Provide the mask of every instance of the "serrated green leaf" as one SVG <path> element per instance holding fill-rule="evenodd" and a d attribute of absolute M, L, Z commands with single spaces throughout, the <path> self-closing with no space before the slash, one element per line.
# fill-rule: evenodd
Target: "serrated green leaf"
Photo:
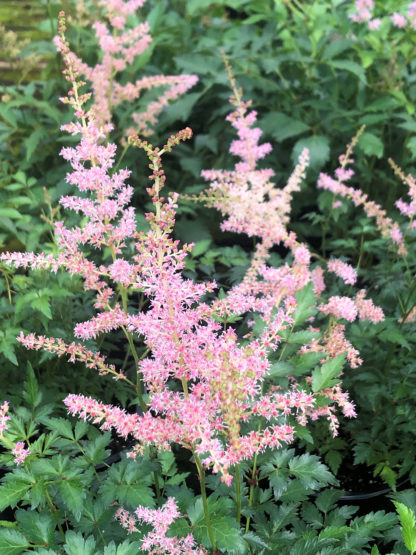
<path fill-rule="evenodd" d="M 238 526 L 234 517 L 229 515 L 232 508 L 232 501 L 227 498 L 222 498 L 215 500 L 208 498 L 208 507 L 212 531 L 217 545 L 217 549 L 228 551 L 235 553 L 245 553 L 245 543 L 242 537 L 241 531 Z M 192 532 L 196 541 L 206 547 L 212 547 L 208 532 L 203 506 L 202 499 L 198 498 L 187 510 L 188 516 L 193 526 Z"/>
<path fill-rule="evenodd" d="M 309 352 L 301 354 L 297 354 L 288 361 L 295 366 L 295 375 L 308 371 L 315 367 L 317 363 L 321 361 L 325 356 L 322 352 L 317 353 L 315 352 Z"/>
<path fill-rule="evenodd" d="M 85 539 L 81 534 L 73 531 L 68 531 L 65 536 L 66 544 L 65 542 L 64 548 L 67 555 L 95 555 L 95 547 L 96 543 L 94 538 L 91 536 Z"/>
<path fill-rule="evenodd" d="M 23 534 L 15 530 L 8 529 L 0 529 L 0 551 L 1 555 L 18 555 L 24 552 L 29 547 L 29 543 Z"/>
<path fill-rule="evenodd" d="M 323 518 L 317 507 L 311 502 L 305 502 L 302 507 L 302 518 L 310 525 L 314 528 L 322 528 L 323 524 Z"/>
<path fill-rule="evenodd" d="M 137 555 L 140 551 L 140 542 L 130 542 L 129 540 L 125 540 L 124 542 L 116 546 L 115 541 L 110 542 L 107 546 L 104 547 L 103 555 Z"/>
<path fill-rule="evenodd" d="M 9 506 L 14 507 L 24 496 L 29 489 L 30 489 L 31 485 L 27 483 L 18 481 L 4 483 L 0 487 L 0 511 L 2 511 Z"/>
<path fill-rule="evenodd" d="M 358 145 L 364 153 L 369 156 L 375 156 L 380 159 L 383 156 L 384 148 L 383 142 L 375 135 L 369 132 L 363 132 L 359 139 Z"/>
<path fill-rule="evenodd" d="M 67 419 L 61 418 L 48 418 L 44 420 L 45 425 L 51 430 L 66 438 L 70 439 L 74 439 L 73 429 L 71 423 Z"/>
<path fill-rule="evenodd" d="M 309 127 L 306 123 L 295 119 L 281 112 L 275 111 L 267 112 L 267 116 L 259 120 L 259 124 L 264 132 L 270 135 L 278 141 L 283 141 L 288 138 L 299 135 L 308 131 Z"/>
<path fill-rule="evenodd" d="M 328 513 L 334 506 L 343 493 L 339 490 L 331 489 L 325 489 L 319 493 L 317 497 L 315 502 L 320 511 L 324 513 Z"/>
<path fill-rule="evenodd" d="M 260 548 L 262 547 L 268 549 L 269 545 L 263 541 L 260 537 L 253 533 L 254 532 L 248 531 L 250 532 L 245 533 L 243 537 L 253 548 Z"/>
<path fill-rule="evenodd" d="M 300 480 L 304 488 L 315 490 L 323 485 L 332 484 L 336 484 L 337 482 L 326 466 L 322 464 L 317 456 L 306 454 L 292 458 L 289 462 L 289 467 L 290 473 Z"/>
<path fill-rule="evenodd" d="M 14 345 L 10 343 L 8 339 L 4 337 L 1 339 L 0 346 L 0 350 L 7 359 L 15 365 L 18 366 L 18 361 L 16 357 Z"/>
<path fill-rule="evenodd" d="M 133 461 L 124 461 L 114 465 L 109 469 L 107 479 L 100 487 L 100 494 L 105 503 L 109 504 L 117 501 L 121 504 L 127 504 L 133 507 L 140 505 L 150 507 L 154 507 L 153 489 L 149 486 L 152 482 L 152 474 L 151 469 L 155 469 L 150 465 Z"/>
<path fill-rule="evenodd" d="M 71 511 L 77 521 L 81 518 L 84 503 L 85 491 L 84 491 L 80 481 L 71 479 L 64 479 L 58 483 L 58 489 L 61 495 L 63 503 L 69 511 Z"/>
<path fill-rule="evenodd" d="M 413 554 L 416 550 L 416 517 L 414 512 L 408 507 L 402 503 L 395 501 L 393 501 L 397 511 L 401 525 L 401 529 L 403 540 L 407 548 Z"/>
<path fill-rule="evenodd" d="M 339 55 L 340 53 L 349 48 L 353 45 L 353 41 L 350 39 L 341 38 L 332 41 L 327 44 L 322 54 L 322 60 L 329 60 Z"/>
<path fill-rule="evenodd" d="M 334 358 L 327 361 L 322 366 L 315 369 L 312 375 L 312 391 L 317 392 L 333 385 L 338 382 L 334 378 L 339 375 L 342 371 L 346 356 L 346 354 L 342 353 Z"/>
<path fill-rule="evenodd" d="M 45 296 L 38 296 L 38 297 L 32 300 L 30 304 L 32 308 L 38 310 L 43 314 L 49 319 L 52 319 L 52 315 L 51 310 L 49 297 Z"/>
<path fill-rule="evenodd" d="M 56 522 L 50 513 L 38 513 L 34 511 L 18 510 L 15 514 L 16 521 L 19 523 L 21 531 L 23 529 L 27 539 L 28 537 L 33 544 L 47 544 L 51 547 L 54 543 L 54 539 Z"/>
<path fill-rule="evenodd" d="M 279 361 L 272 364 L 267 373 L 268 377 L 282 377 L 287 376 L 293 374 L 293 372 L 295 368 L 293 365 L 288 362 L 280 361 Z"/>
<path fill-rule="evenodd" d="M 29 161 L 32 157 L 35 150 L 39 145 L 40 140 L 46 136 L 47 134 L 46 130 L 42 127 L 39 127 L 32 132 L 25 140 L 24 143 L 26 147 L 26 161 Z"/>
<path fill-rule="evenodd" d="M 39 393 L 39 389 L 37 381 L 35 376 L 34 371 L 29 361 L 27 363 L 27 376 L 25 384 L 25 399 L 32 407 L 36 407 L 40 400 Z"/>
<path fill-rule="evenodd" d="M 294 146 L 292 151 L 291 158 L 294 163 L 297 163 L 299 157 L 302 151 L 306 148 L 309 150 L 309 167 L 319 171 L 325 163 L 330 159 L 330 143 L 328 137 L 321 135 L 312 135 L 314 136 L 299 139 Z"/>
<path fill-rule="evenodd" d="M 313 288 L 313 283 L 309 282 L 304 288 L 297 292 L 296 296 L 297 306 L 296 310 L 293 316 L 294 325 L 298 325 L 304 322 L 316 313 L 316 309 L 311 308 L 315 302 L 315 294 Z"/>
<path fill-rule="evenodd" d="M 316 332 L 308 330 L 302 330 L 300 331 L 294 332 L 289 335 L 287 339 L 288 343 L 300 344 L 302 345 L 306 343 L 309 343 L 312 339 L 317 338 L 320 336 L 320 332 Z"/>
<path fill-rule="evenodd" d="M 348 60 L 331 60 L 330 65 L 337 69 L 344 70 L 355 75 L 362 82 L 366 85 L 366 75 L 365 71 L 361 65 L 355 62 Z"/>
<path fill-rule="evenodd" d="M 212 242 L 211 239 L 203 239 L 205 240 L 198 241 L 194 246 L 192 249 L 192 256 L 195 257 L 201 256 L 203 254 L 208 250 Z"/>

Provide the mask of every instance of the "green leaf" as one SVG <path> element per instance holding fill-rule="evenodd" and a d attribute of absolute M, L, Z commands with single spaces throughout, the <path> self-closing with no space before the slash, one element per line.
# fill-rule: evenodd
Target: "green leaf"
<path fill-rule="evenodd" d="M 410 151 L 413 156 L 416 156 L 416 137 L 412 137 L 407 141 L 406 145 L 407 147 Z"/>
<path fill-rule="evenodd" d="M 250 532 L 245 533 L 243 537 L 247 542 L 247 543 L 253 547 L 253 551 L 256 548 L 259 552 L 261 547 L 268 549 L 269 545 L 263 541 L 260 537 L 253 533 L 254 532 L 248 531 Z"/>
<path fill-rule="evenodd" d="M 69 555 L 95 555 L 95 542 L 94 537 L 90 536 L 85 540 L 82 535 L 73 531 L 68 531 L 65 536 L 66 542 L 64 546 L 65 552 Z"/>
<path fill-rule="evenodd" d="M 51 430 L 64 437 L 70 439 L 74 439 L 73 429 L 71 423 L 67 419 L 61 418 L 48 418 L 44 420 L 45 425 Z"/>
<path fill-rule="evenodd" d="M 29 489 L 30 489 L 31 485 L 27 483 L 19 481 L 15 481 L 13 482 L 8 482 L 0 486 L 0 511 L 2 511 L 9 506 L 14 507 L 24 496 Z"/>
<path fill-rule="evenodd" d="M 358 145 L 364 153 L 369 156 L 375 156 L 380 159 L 383 156 L 384 148 L 383 142 L 375 135 L 369 132 L 364 132 L 359 139 Z"/>
<path fill-rule="evenodd" d="M 378 545 L 374 545 L 372 548 L 370 555 L 380 555 L 380 552 L 377 546 Z"/>
<path fill-rule="evenodd" d="M 349 48 L 355 43 L 350 39 L 341 38 L 341 39 L 334 40 L 330 42 L 326 46 L 322 54 L 321 58 L 323 61 L 328 60 L 337 56 L 342 52 Z"/>
<path fill-rule="evenodd" d="M 308 352 L 301 354 L 297 354 L 288 361 L 295 366 L 295 370 L 294 375 L 297 375 L 307 371 L 315 367 L 317 363 L 325 357 L 325 353 Z"/>
<path fill-rule="evenodd" d="M 77 521 L 81 518 L 84 502 L 85 492 L 79 480 L 69 479 L 62 479 L 62 481 L 58 482 L 58 489 L 61 495 L 64 504 L 68 510 L 72 512 L 74 516 Z"/>
<path fill-rule="evenodd" d="M 264 132 L 270 135 L 279 142 L 283 141 L 288 138 L 299 135 L 308 131 L 309 131 L 309 126 L 301 121 L 293 118 L 279 111 L 272 111 L 267 113 L 267 116 L 259 120 L 259 125 Z"/>
<path fill-rule="evenodd" d="M 315 303 L 316 300 L 312 282 L 309 282 L 304 288 L 297 292 L 296 296 L 297 306 L 296 310 L 293 316 L 294 325 L 298 325 L 304 322 L 316 313 L 316 309 L 311 308 Z"/>
<path fill-rule="evenodd" d="M 21 219 L 22 216 L 20 212 L 13 208 L 1 207 L 0 210 L 0 217 L 8 218 L 13 219 Z"/>
<path fill-rule="evenodd" d="M 52 319 L 52 315 L 50 305 L 49 297 L 45 296 L 40 296 L 36 298 L 30 303 L 31 307 L 38 310 L 43 314 L 49 319 Z"/>
<path fill-rule="evenodd" d="M 310 525 L 314 528 L 322 528 L 323 524 L 323 519 L 322 515 L 318 509 L 314 504 L 310 502 L 305 502 L 302 507 L 302 518 Z"/>
<path fill-rule="evenodd" d="M 304 488 L 315 490 L 323 485 L 332 484 L 337 484 L 336 480 L 325 465 L 321 463 L 318 457 L 314 455 L 306 454 L 292 458 L 289 462 L 289 467 L 290 471 L 296 478 L 300 480 Z"/>
<path fill-rule="evenodd" d="M 212 531 L 218 549 L 228 551 L 235 553 L 245 553 L 245 543 L 242 537 L 241 532 L 236 522 L 235 518 L 229 515 L 231 505 L 228 499 L 222 498 L 216 501 L 208 500 L 208 507 Z M 196 541 L 204 546 L 208 548 L 212 547 L 205 518 L 202 499 L 198 498 L 194 504 L 187 509 L 188 516 L 193 526 L 192 532 Z"/>
<path fill-rule="evenodd" d="M 29 361 L 27 363 L 27 378 L 25 384 L 25 388 L 26 390 L 24 396 L 25 400 L 33 407 L 36 407 L 40 400 L 39 389 L 37 381 L 35 376 L 34 371 Z"/>
<path fill-rule="evenodd" d="M 336 384 L 338 380 L 334 380 L 342 371 L 346 356 L 346 353 L 342 353 L 334 358 L 327 361 L 322 366 L 315 369 L 312 375 L 312 388 L 313 392 L 317 392 L 321 390 Z"/>
<path fill-rule="evenodd" d="M 17 531 L 9 529 L 0 529 L 0 551 L 1 555 L 18 555 L 24 552 L 29 547 L 29 543 L 23 534 Z"/>
<path fill-rule="evenodd" d="M 342 493 L 341 491 L 332 489 L 326 489 L 319 493 L 316 499 L 316 505 L 322 513 L 327 513 L 333 508 L 340 497 L 341 497 Z"/>
<path fill-rule="evenodd" d="M 321 169 L 324 164 L 330 159 L 330 149 L 328 137 L 321 135 L 314 135 L 310 137 L 299 139 L 294 146 L 291 156 L 292 162 L 297 163 L 299 157 L 304 148 L 309 149 L 310 167 L 316 170 Z"/>
<path fill-rule="evenodd" d="M 317 338 L 320 336 L 320 332 L 316 332 L 308 330 L 302 330 L 300 331 L 294 332 L 289 335 L 287 339 L 288 343 L 292 343 L 304 345 L 305 343 L 309 343 L 312 339 Z"/>
<path fill-rule="evenodd" d="M 43 127 L 39 127 L 32 132 L 27 139 L 25 139 L 24 143 L 26 147 L 26 161 L 29 161 L 32 157 L 35 150 L 39 145 L 40 140 L 46 136 L 47 136 L 47 132 Z"/>
<path fill-rule="evenodd" d="M 401 529 L 403 540 L 407 548 L 413 554 L 416 550 L 416 520 L 415 513 L 408 507 L 402 503 L 395 501 L 393 501 L 397 511 L 401 525 Z"/>
<path fill-rule="evenodd" d="M 114 540 L 104 547 L 103 555 L 137 555 L 140 551 L 140 542 L 135 542 L 131 543 L 129 540 L 125 540 L 124 542 L 116 546 Z"/>
<path fill-rule="evenodd" d="M 140 505 L 150 507 L 154 507 L 153 491 L 150 485 L 152 482 L 152 471 L 156 468 L 150 464 L 128 460 L 114 465 L 109 469 L 107 479 L 101 486 L 99 490 L 104 502 L 109 504 L 117 501 L 121 504 L 127 504 L 133 507 Z"/>
<path fill-rule="evenodd" d="M 292 375 L 294 370 L 294 366 L 288 362 L 280 361 L 272 364 L 268 371 L 267 375 L 270 377 L 285 377 L 289 375 Z"/>
<path fill-rule="evenodd" d="M 39 544 L 47 544 L 50 546 L 54 544 L 54 539 L 56 522 L 50 513 L 38 513 L 34 511 L 22 510 L 18 510 L 15 515 L 15 517 L 21 528 L 32 543 Z"/>
<path fill-rule="evenodd" d="M 409 350 L 411 350 L 411 347 L 406 338 L 399 330 L 391 327 L 390 327 L 380 333 L 378 337 L 383 341 L 389 341 L 389 342 L 405 346 Z"/>
<path fill-rule="evenodd" d="M 366 75 L 365 71 L 361 65 L 355 62 L 348 60 L 331 60 L 330 65 L 337 69 L 344 70 L 353 74 L 362 82 L 366 85 Z"/>
<path fill-rule="evenodd" d="M 9 340 L 5 337 L 4 336 L 1 340 L 0 345 L 0 350 L 7 359 L 15 365 L 18 366 L 18 361 L 15 354 L 15 349 L 13 344 L 11 344 Z"/>
<path fill-rule="evenodd" d="M 203 254 L 208 250 L 212 242 L 210 239 L 205 239 L 197 242 L 194 246 L 192 250 L 192 256 L 195 257 L 201 256 Z"/>

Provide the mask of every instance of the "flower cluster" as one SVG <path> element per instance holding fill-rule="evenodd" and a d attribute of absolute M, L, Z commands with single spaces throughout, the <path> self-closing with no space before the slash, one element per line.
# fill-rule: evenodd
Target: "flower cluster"
<path fill-rule="evenodd" d="M 63 15 L 61 16 L 59 45 L 66 64 L 65 75 L 72 87 L 64 101 L 73 107 L 76 120 L 62 128 L 81 139 L 76 146 L 63 148 L 60 155 L 72 166 L 66 181 L 79 190 L 78 194 L 63 197 L 60 201 L 63 206 L 82 215 L 82 224 L 69 228 L 62 221 L 55 224 L 55 238 L 60 251 L 56 256 L 28 253 L 2 253 L 1 259 L 17 266 L 62 270 L 81 276 L 86 290 L 95 292 L 94 316 L 74 327 L 74 336 L 91 340 L 117 329 L 124 333 L 134 360 L 136 384 L 108 363 L 101 354 L 84 348 L 82 344 L 28 334 L 18 339 L 28 348 L 69 356 L 71 362 L 80 361 L 102 374 L 110 374 L 133 385 L 142 411 L 134 414 L 83 395 L 69 395 L 64 401 L 70 413 L 91 420 L 105 430 L 113 429 L 122 437 L 132 436 L 137 443 L 130 456 L 135 457 L 149 447 L 168 450 L 174 442 L 192 451 L 200 476 L 204 465 L 219 473 L 223 482 L 231 484 L 233 466 L 268 449 L 275 449 L 293 440 L 296 424 L 306 425 L 309 420 L 323 416 L 329 419 L 333 434 L 338 427 L 336 411 L 338 404 L 347 416 L 353 416 L 352 404 L 346 409 L 345 393 L 325 396 L 326 404 L 318 403 L 307 382 L 300 384 L 292 381 L 290 391 L 282 392 L 270 383 L 270 355 L 280 347 L 282 336 L 292 332 L 298 305 L 295 295 L 311 283 L 317 296 L 325 289 L 321 267 L 311 268 L 311 253 L 288 228 L 291 199 L 304 177 L 308 161 L 308 152 L 304 150 L 288 183 L 280 190 L 271 182 L 272 170 L 258 170 L 257 163 L 271 149 L 270 144 L 259 144 L 261 130 L 255 127 L 256 115 L 243 100 L 232 76 L 234 112 L 227 118 L 239 134 L 229 151 L 240 158 L 232 172 L 217 170 L 202 174 L 213 183 L 205 198 L 221 210 L 225 217 L 224 228 L 260 238 L 252 263 L 242 283 L 231 289 L 224 299 L 207 302 L 217 286 L 210 282 L 196 283 L 184 276 L 185 259 L 193 246 L 180 244 L 173 236 L 178 195 L 161 196 L 166 179 L 161 158 L 180 142 L 190 139 L 193 133 L 187 128 L 174 135 L 160 148 L 137 136 L 131 135 L 128 142 L 144 150 L 149 160 L 150 175 L 147 191 L 154 209 L 146 214 L 149 231 L 136 232 L 134 208 L 130 204 L 133 189 L 127 184 L 129 170 L 113 170 L 116 146 L 105 141 L 112 124 L 98 119 L 96 109 L 85 110 L 89 95 L 79 95 L 80 75 L 86 73 L 65 42 Z M 314 303 L 313 313 L 321 320 L 326 313 L 352 321 L 360 310 L 368 316 L 372 308 L 360 297 L 361 309 L 348 297 L 332 297 L 327 304 Z M 322 348 L 322 361 L 348 351 L 351 366 L 357 364 L 358 356 L 339 331 L 331 337 L 332 326 L 317 344 Z M 218 323 L 224 315 L 258 314 L 264 329 L 241 338 L 233 328 Z M 282 242 L 291 252 L 294 261 L 276 268 L 267 264 L 270 249 Z M 114 27 L 124 25 L 130 7 L 138 4 L 132 0 L 128 3 L 112 2 L 109 16 Z M 332 261 L 329 266 L 349 284 L 356 278 L 353 269 L 340 261 Z M 103 27 L 97 26 L 110 54 L 118 53 L 125 43 L 112 40 Z M 146 310 L 134 310 L 131 300 L 139 292 L 146 297 Z M 143 353 L 139 358 L 136 346 L 139 341 Z M 16 457 L 23 455 L 22 448 L 16 447 Z M 127 12 L 119 11 L 128 4 Z"/>
<path fill-rule="evenodd" d="M 197 77 L 193 75 L 168 76 L 162 75 L 147 76 L 132 82 L 128 82 L 122 85 L 117 80 L 117 75 L 133 63 L 136 57 L 140 55 L 150 46 L 152 39 L 149 33 L 149 26 L 147 22 L 138 24 L 132 28 L 128 28 L 128 18 L 144 5 L 146 0 L 100 0 L 99 5 L 105 9 L 105 16 L 107 23 L 100 21 L 95 22 L 93 26 L 102 54 L 101 62 L 91 68 L 71 51 L 62 31 L 55 39 L 55 44 L 65 59 L 69 59 L 72 66 L 77 73 L 91 83 L 93 103 L 92 108 L 98 129 L 103 128 L 111 122 L 113 110 L 124 101 L 131 102 L 139 98 L 144 91 L 157 87 L 161 87 L 167 89 L 157 99 L 148 104 L 144 112 L 132 114 L 135 125 L 126 131 L 127 135 L 138 133 L 145 135 L 151 134 L 151 126 L 156 123 L 158 114 L 171 101 L 182 95 L 197 82 Z"/>
<path fill-rule="evenodd" d="M 1 406 L 0 404 L 0 440 L 11 452 L 15 456 L 14 463 L 18 465 L 22 464 L 25 460 L 30 454 L 30 449 L 25 447 L 25 442 L 18 442 L 14 443 L 3 434 L 6 432 L 8 427 L 7 423 L 11 418 L 8 413 L 9 411 L 9 403 L 5 400 Z"/>
<path fill-rule="evenodd" d="M 391 240 L 397 249 L 398 255 L 405 256 L 407 252 L 403 236 L 398 223 L 393 221 L 387 214 L 385 210 L 379 205 L 373 201 L 368 201 L 368 196 L 359 189 L 344 184 L 354 175 L 353 169 L 346 169 L 346 166 L 354 161 L 351 157 L 352 151 L 357 142 L 361 132 L 361 130 L 348 146 L 346 154 L 341 155 L 339 159 L 340 165 L 335 172 L 337 180 L 324 173 L 320 174 L 317 184 L 318 188 L 324 189 L 342 197 L 351 199 L 355 206 L 362 206 L 365 212 L 369 218 L 374 218 L 376 223 L 377 229 L 381 232 L 382 236 Z"/>
<path fill-rule="evenodd" d="M 373 18 L 373 11 L 375 7 L 374 0 L 355 0 L 355 11 L 349 16 L 352 21 L 359 23 L 367 23 L 369 30 L 373 31 L 378 29 L 383 21 L 379 18 Z M 412 1 L 408 4 L 406 16 L 396 11 L 390 15 L 390 19 L 393 25 L 398 28 L 405 28 L 409 26 L 414 29 L 416 28 L 416 1 Z"/>
<path fill-rule="evenodd" d="M 136 525 L 138 520 L 152 525 L 154 529 L 143 538 L 141 548 L 151 554 L 166 555 L 206 555 L 207 551 L 202 547 L 196 545 L 192 534 L 179 538 L 175 536 L 171 537 L 166 536 L 169 527 L 177 518 L 182 517 L 173 498 L 170 496 L 162 508 L 154 510 L 143 507 L 138 507 L 135 512 L 135 516 L 132 515 L 121 506 L 116 512 L 115 517 L 126 530 L 130 533 L 137 531 Z"/>

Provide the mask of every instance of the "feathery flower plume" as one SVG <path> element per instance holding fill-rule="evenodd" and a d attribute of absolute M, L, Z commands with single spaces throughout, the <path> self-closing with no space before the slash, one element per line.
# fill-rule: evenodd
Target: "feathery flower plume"
<path fill-rule="evenodd" d="M 373 201 L 367 201 L 368 197 L 359 189 L 347 186 L 342 182 L 349 180 L 355 172 L 351 169 L 346 169 L 346 166 L 354 161 L 351 157 L 352 151 L 365 127 L 362 127 L 348 146 L 346 153 L 339 157 L 340 166 L 335 172 L 337 180 L 324 173 L 320 174 L 317 184 L 318 188 L 329 190 L 335 194 L 351 199 L 355 206 L 362 206 L 365 212 L 369 218 L 375 218 L 377 229 L 381 232 L 382 236 L 387 238 L 392 241 L 401 256 L 405 256 L 407 252 L 404 242 L 403 236 L 399 228 L 399 224 L 388 217 L 386 211 Z"/>
<path fill-rule="evenodd" d="M 92 106 L 97 128 L 103 128 L 112 121 L 112 111 L 124 101 L 131 102 L 139 98 L 144 91 L 160 87 L 167 89 L 159 97 L 148 105 L 144 112 L 132 114 L 135 124 L 127 132 L 127 136 L 136 133 L 149 136 L 152 132 L 150 127 L 156 123 L 158 114 L 171 101 L 175 100 L 190 88 L 195 85 L 198 79 L 195 75 L 166 76 L 162 75 L 147 76 L 132 82 L 121 85 L 117 80 L 117 75 L 133 63 L 136 57 L 142 54 L 150 46 L 152 39 L 149 33 L 150 29 L 147 22 L 139 24 L 132 28 L 128 28 L 128 18 L 144 5 L 146 0 L 100 0 L 98 4 L 103 8 L 107 23 L 100 21 L 95 22 L 93 26 L 101 51 L 101 61 L 91 68 L 71 51 L 68 44 L 61 34 L 55 37 L 55 43 L 58 50 L 62 55 L 71 57 L 71 63 L 75 71 L 91 83 L 93 104 Z"/>

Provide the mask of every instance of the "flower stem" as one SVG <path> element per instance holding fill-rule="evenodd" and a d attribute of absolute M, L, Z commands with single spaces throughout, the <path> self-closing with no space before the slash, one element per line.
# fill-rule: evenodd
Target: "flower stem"
<path fill-rule="evenodd" d="M 237 521 L 240 526 L 241 518 L 241 478 L 240 467 L 238 463 L 235 468 L 235 475 L 236 493 L 237 515 Z"/>
<path fill-rule="evenodd" d="M 253 465 L 251 477 L 249 495 L 249 499 L 248 506 L 251 507 L 253 503 L 254 492 L 254 488 L 256 484 L 257 459 L 258 453 L 256 452 L 254 456 L 254 460 Z M 248 516 L 246 522 L 245 534 L 246 532 L 247 534 L 249 530 L 250 520 L 250 516 Z"/>
<path fill-rule="evenodd" d="M 205 522 L 207 527 L 208 533 L 212 546 L 214 553 L 216 550 L 216 544 L 212 528 L 208 507 L 205 482 L 205 472 L 200 459 L 198 455 L 194 449 L 193 453 L 197 468 L 200 481 L 201 493 L 205 518 Z"/>

